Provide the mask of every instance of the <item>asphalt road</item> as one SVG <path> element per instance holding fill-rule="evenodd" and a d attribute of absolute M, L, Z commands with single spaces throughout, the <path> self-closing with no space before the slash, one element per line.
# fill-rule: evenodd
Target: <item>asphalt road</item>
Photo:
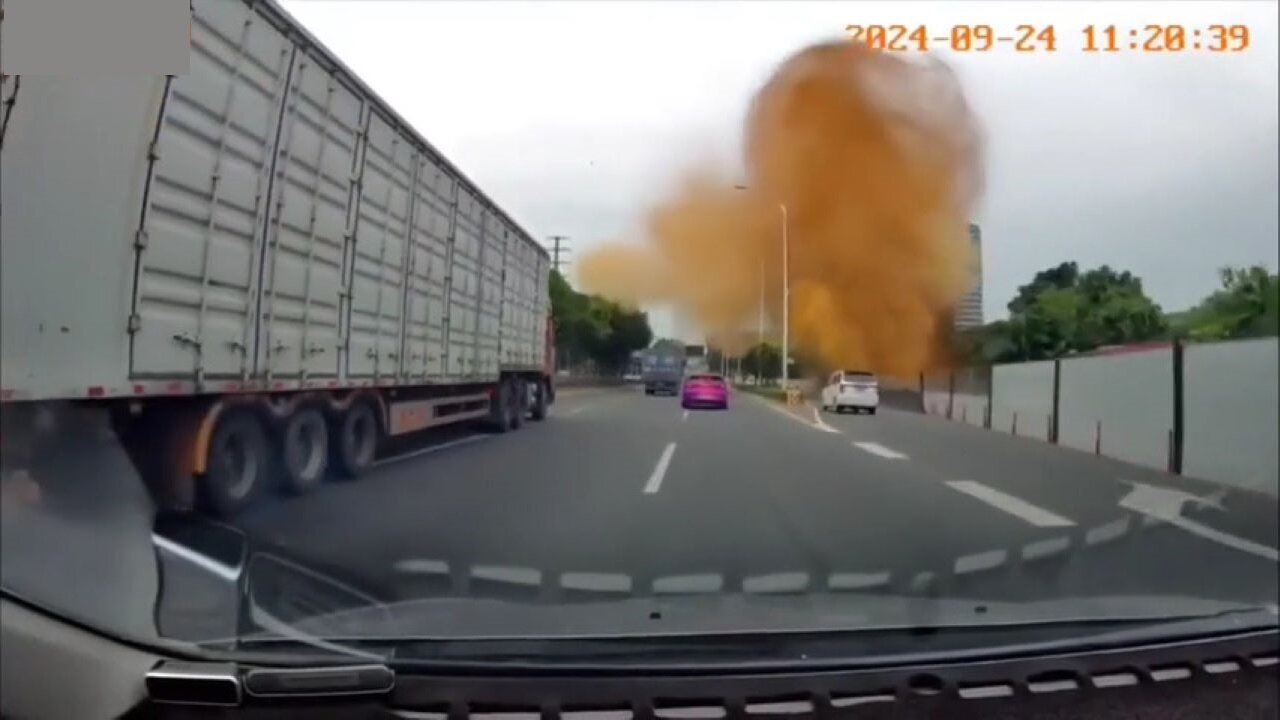
<path fill-rule="evenodd" d="M 629 387 L 565 390 L 547 420 L 500 436 L 461 427 L 395 446 L 372 473 L 354 482 L 334 482 L 303 498 L 268 498 L 236 522 L 250 539 L 388 600 L 433 595 L 564 597 L 605 594 L 858 591 L 1011 601 L 1116 595 L 1177 595 L 1261 603 L 1276 603 L 1278 530 L 1276 500 L 1046 444 L 885 407 L 875 416 L 819 414 L 735 391 L 728 411 L 682 411 L 676 398 L 650 397 Z"/>

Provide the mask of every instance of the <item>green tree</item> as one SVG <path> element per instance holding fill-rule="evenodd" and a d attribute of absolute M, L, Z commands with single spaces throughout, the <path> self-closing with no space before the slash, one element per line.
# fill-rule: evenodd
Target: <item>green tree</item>
<path fill-rule="evenodd" d="M 607 318 L 608 331 L 598 340 L 599 344 L 593 356 L 601 368 L 611 372 L 619 371 L 626 366 L 633 351 L 646 348 L 652 339 L 652 333 L 645 313 L 625 308 L 617 304 L 593 296 L 591 300 L 601 302 L 603 306 L 603 313 Z"/>
<path fill-rule="evenodd" d="M 1145 341 L 1161 337 L 1168 327 L 1159 306 L 1146 296 L 1140 279 L 1127 271 L 1117 271 L 1105 265 L 1081 274 L 1075 262 L 1066 262 L 1037 273 L 1030 284 L 1021 286 L 1009 305 L 1010 319 L 983 327 L 982 332 L 963 336 L 958 345 L 959 354 L 970 356 L 979 353 L 987 360 L 1002 362 L 1051 358 L 1077 352 L 1086 352 L 1101 346 Z"/>
<path fill-rule="evenodd" d="M 1275 335 L 1280 334 L 1280 285 L 1275 274 L 1269 273 L 1264 266 L 1255 266 L 1241 268 L 1223 267 L 1219 272 L 1221 287 L 1190 310 L 1173 316 L 1169 320 L 1174 326 L 1173 335 L 1192 340 L 1214 340 Z"/>
<path fill-rule="evenodd" d="M 646 314 L 637 310 L 629 309 L 600 296 L 577 293 L 558 271 L 551 271 L 549 292 L 556 331 L 556 353 L 570 367 L 590 359 L 600 371 L 617 372 L 626 367 L 632 351 L 647 347 L 652 337 Z"/>
<path fill-rule="evenodd" d="M 1076 262 L 1064 262 L 1057 266 L 1038 272 L 1033 278 L 1031 283 L 1020 286 L 1015 297 L 1007 305 L 1010 314 L 1018 314 L 1024 312 L 1028 307 L 1043 290 L 1054 288 L 1069 288 L 1074 286 L 1078 277 L 1078 268 Z"/>
<path fill-rule="evenodd" d="M 743 373 L 752 375 L 765 382 L 775 382 L 781 375 L 781 352 L 779 347 L 768 343 L 762 343 L 751 347 L 743 357 Z"/>

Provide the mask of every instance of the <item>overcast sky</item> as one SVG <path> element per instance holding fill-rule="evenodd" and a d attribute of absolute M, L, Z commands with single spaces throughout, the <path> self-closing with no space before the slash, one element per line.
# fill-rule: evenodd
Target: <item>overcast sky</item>
<path fill-rule="evenodd" d="M 1216 286 L 1216 268 L 1225 264 L 1277 264 L 1277 3 L 966 2 L 681 2 L 454 3 L 435 0 L 283 0 L 291 13 L 535 236 L 568 235 L 576 252 L 609 239 L 633 235 L 645 210 L 693 163 L 709 158 L 735 168 L 746 103 L 781 60 L 811 42 L 842 37 L 847 24 L 927 24 L 935 37 L 957 24 L 989 24 L 1004 36 L 1021 23 L 1056 26 L 1058 52 L 1026 54 L 1004 45 L 984 54 L 936 53 L 954 66 L 986 133 L 987 189 L 974 219 L 983 227 L 986 319 L 1002 318 L 1008 298 L 1039 269 L 1069 259 L 1089 268 L 1104 263 L 1138 273 L 1150 294 L 1167 310 L 1184 309 Z M 1184 25 L 1189 31 L 1216 23 L 1248 25 L 1251 47 L 1238 54 L 1082 53 L 1084 26 L 1115 23 L 1126 46 L 1128 30 L 1151 23 Z M 666 313 L 658 314 L 656 331 L 671 331 Z"/>

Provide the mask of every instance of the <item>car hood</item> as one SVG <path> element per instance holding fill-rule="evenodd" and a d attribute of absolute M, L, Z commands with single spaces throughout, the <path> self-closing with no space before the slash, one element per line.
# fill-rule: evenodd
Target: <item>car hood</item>
<path fill-rule="evenodd" d="M 728 594 L 703 597 L 648 598 L 628 597 L 615 600 L 550 604 L 474 598 L 426 598 L 327 614 L 291 623 L 288 632 L 317 638 L 489 640 L 493 639 L 658 637 L 880 630 L 924 628 L 985 628 L 1060 623 L 1171 621 L 1258 610 L 1257 605 L 1180 596 L 1131 596 L 1077 597 L 1021 603 L 881 595 L 835 594 L 776 597 Z M 254 606 L 252 611 L 259 620 L 270 617 L 270 609 Z M 1274 605 L 1266 608 L 1274 618 Z"/>

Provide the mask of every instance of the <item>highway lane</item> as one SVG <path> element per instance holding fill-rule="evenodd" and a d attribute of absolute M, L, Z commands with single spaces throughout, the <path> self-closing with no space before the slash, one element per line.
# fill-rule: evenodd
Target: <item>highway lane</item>
<path fill-rule="evenodd" d="M 533 596 L 577 592 L 836 591 L 922 593 L 990 600 L 1017 600 L 1126 593 L 1176 594 L 1274 603 L 1277 596 L 1275 500 L 1218 491 L 1216 487 L 1027 439 L 1015 438 L 926 416 L 883 409 L 877 416 L 817 415 L 809 408 L 788 408 L 736 392 L 729 411 L 681 411 L 675 398 L 647 397 L 634 388 L 565 391 L 547 420 L 504 435 L 485 435 L 467 427 L 437 434 L 417 453 L 389 459 L 360 481 L 330 484 L 303 498 L 268 498 L 237 522 L 251 537 L 394 597 L 455 593 Z M 1152 490 L 1133 500 L 1134 482 L 1155 489 L 1155 500 L 1168 501 L 1167 490 L 1186 492 L 1175 521 L 1148 521 Z"/>

